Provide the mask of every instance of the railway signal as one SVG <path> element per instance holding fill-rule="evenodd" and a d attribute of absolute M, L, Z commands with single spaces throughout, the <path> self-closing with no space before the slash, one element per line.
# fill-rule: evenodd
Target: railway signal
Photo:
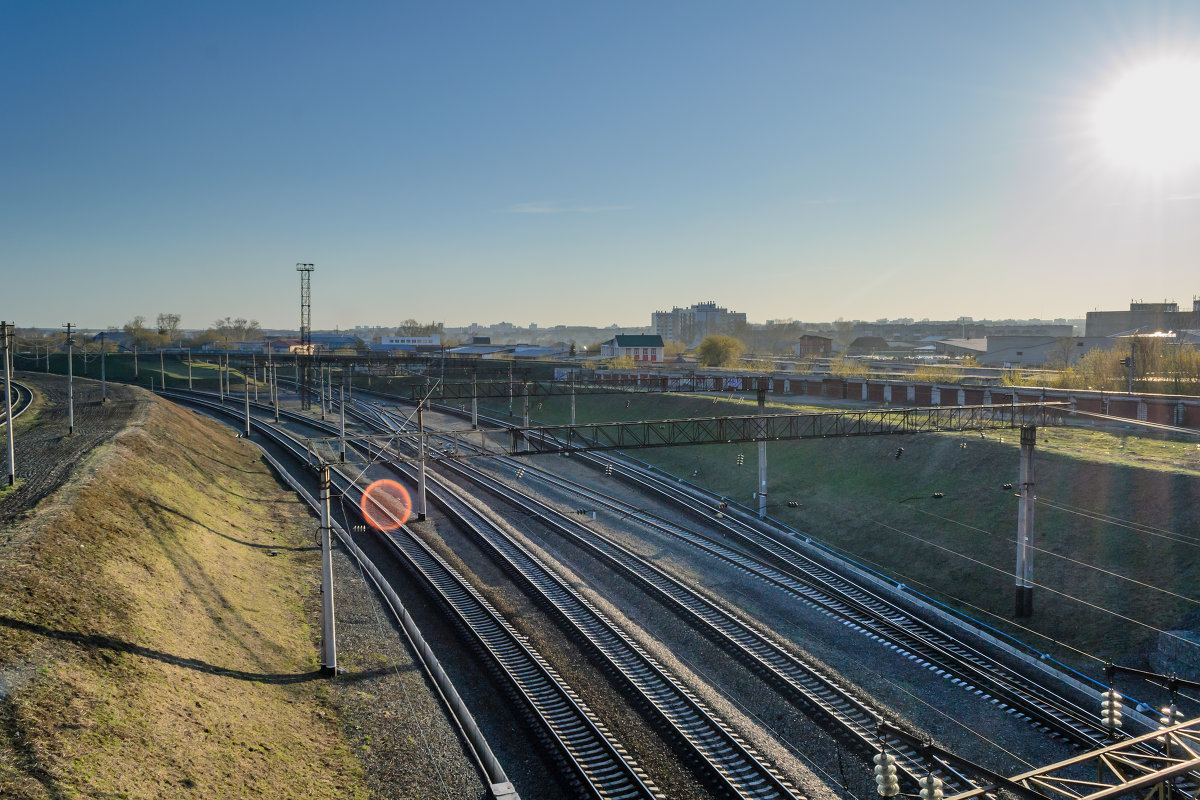
<path fill-rule="evenodd" d="M 612 476 L 613 472 L 613 467 L 612 463 L 607 463 L 605 467 L 605 476 Z"/>
<path fill-rule="evenodd" d="M 895 452 L 895 459 L 900 460 L 904 452 L 904 447 L 898 447 Z"/>
<path fill-rule="evenodd" d="M 743 454 L 739 453 L 736 458 L 736 462 L 739 467 L 744 465 L 744 458 L 745 458 Z"/>

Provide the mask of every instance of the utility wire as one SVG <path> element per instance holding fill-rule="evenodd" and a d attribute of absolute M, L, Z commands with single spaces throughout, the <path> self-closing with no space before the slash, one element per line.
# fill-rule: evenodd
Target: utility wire
<path fill-rule="evenodd" d="M 1182 544 L 1200 547 L 1200 537 L 1196 537 L 1155 528 L 1115 517 L 1106 514 L 1068 506 L 1059 502 L 1036 498 L 1035 501 L 1050 508 L 1130 530 L 1138 533 L 1142 533 Z"/>
<path fill-rule="evenodd" d="M 1186 638 L 1096 604 L 1034 581 L 1033 586 L 1074 601 L 1082 605 L 1144 628 L 1195 647 L 1200 647 L 1197 643 Z M 927 540 L 879 520 L 872 520 L 876 524 L 907 537 L 995 572 L 1010 576 L 1012 573 L 942 545 Z"/>
<path fill-rule="evenodd" d="M 1118 573 L 1086 562 L 1027 543 L 1026 547 L 1037 552 L 1122 580 L 1129 582 L 1141 587 L 1165 594 L 1170 596 L 1200 606 L 1200 599 L 1189 597 Z M 983 529 L 922 509 L 913 509 L 919 512 L 935 518 L 941 520 L 990 535 L 995 535 Z M 1006 537 L 1006 541 L 1015 544 L 1015 538 Z"/>

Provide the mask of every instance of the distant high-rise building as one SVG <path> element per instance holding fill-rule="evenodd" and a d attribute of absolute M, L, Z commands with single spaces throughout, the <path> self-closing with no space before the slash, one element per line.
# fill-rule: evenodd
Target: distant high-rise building
<path fill-rule="evenodd" d="M 682 342 L 689 346 L 696 346 L 707 336 L 717 334 L 731 335 L 746 324 L 746 313 L 734 312 L 719 306 L 713 300 L 694 304 L 686 308 L 673 307 L 671 311 L 657 311 L 652 313 L 651 325 L 655 333 L 665 340 Z"/>

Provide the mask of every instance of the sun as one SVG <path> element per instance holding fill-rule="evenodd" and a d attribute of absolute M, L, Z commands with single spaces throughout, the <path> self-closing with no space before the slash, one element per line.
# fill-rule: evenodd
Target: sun
<path fill-rule="evenodd" d="M 1097 102 L 1092 119 L 1094 133 L 1106 155 L 1119 164 L 1149 173 L 1165 173 L 1200 164 L 1200 59 L 1169 58 L 1148 63 L 1133 69 L 1120 78 Z"/>

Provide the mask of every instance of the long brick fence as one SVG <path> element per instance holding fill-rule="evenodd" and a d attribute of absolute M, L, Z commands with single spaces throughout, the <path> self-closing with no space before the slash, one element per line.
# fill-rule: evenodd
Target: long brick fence
<path fill-rule="evenodd" d="M 686 388 L 697 391 L 754 391 L 764 381 L 769 394 L 820 397 L 902 406 L 934 406 L 1008 404 L 1014 402 L 1070 402 L 1077 410 L 1172 426 L 1200 429 L 1200 397 L 1026 387 L 967 385 L 873 380 L 861 378 L 844 379 L 817 375 L 772 376 L 695 373 L 668 376 L 655 372 L 614 371 L 596 373 L 601 382 L 646 389 Z"/>

